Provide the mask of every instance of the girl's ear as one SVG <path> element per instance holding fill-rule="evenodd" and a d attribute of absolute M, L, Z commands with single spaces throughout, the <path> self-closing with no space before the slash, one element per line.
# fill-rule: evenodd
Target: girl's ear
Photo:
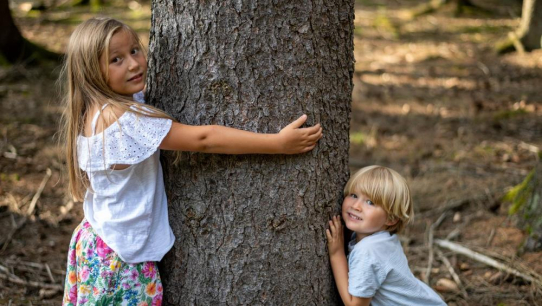
<path fill-rule="evenodd" d="M 389 216 L 385 224 L 387 226 L 392 226 L 396 224 L 400 220 L 397 218 Z"/>

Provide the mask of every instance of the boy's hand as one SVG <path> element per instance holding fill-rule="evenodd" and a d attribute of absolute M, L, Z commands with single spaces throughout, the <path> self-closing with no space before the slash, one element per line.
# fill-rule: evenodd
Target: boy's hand
<path fill-rule="evenodd" d="M 322 136 L 322 129 L 320 124 L 306 128 L 300 128 L 307 119 L 307 115 L 303 115 L 285 127 L 278 133 L 281 153 L 286 154 L 295 154 L 307 152 L 313 149 L 318 141 Z"/>
<path fill-rule="evenodd" d="M 330 258 L 331 257 L 336 254 L 344 253 L 344 244 L 343 231 L 343 227 L 341 223 L 339 214 L 331 218 L 333 219 L 329 221 L 329 229 L 326 230 L 326 235 L 328 243 L 328 248 Z"/>

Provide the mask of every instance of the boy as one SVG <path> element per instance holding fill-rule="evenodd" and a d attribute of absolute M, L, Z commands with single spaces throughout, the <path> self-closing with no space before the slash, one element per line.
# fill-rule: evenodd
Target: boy
<path fill-rule="evenodd" d="M 353 237 L 348 246 L 349 250 L 348 263 L 344 252 L 343 231 L 339 215 L 333 217 L 326 232 L 331 265 L 338 290 L 345 305 L 446 305 L 436 293 L 412 274 L 408 266 L 408 262 L 396 233 L 400 232 L 413 216 L 413 208 L 409 189 L 404 178 L 394 170 L 380 166 L 369 166 L 360 170 L 351 177 L 344 189 L 345 197 L 342 208 L 342 216 L 347 228 L 354 232 Z"/>

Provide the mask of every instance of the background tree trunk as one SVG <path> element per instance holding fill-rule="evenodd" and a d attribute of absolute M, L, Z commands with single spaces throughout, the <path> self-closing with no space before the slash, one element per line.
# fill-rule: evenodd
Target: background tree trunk
<path fill-rule="evenodd" d="M 509 33 L 508 37 L 497 43 L 495 48 L 497 52 L 501 54 L 510 52 L 517 50 L 518 52 L 531 51 L 535 49 L 540 49 L 542 46 L 542 0 L 524 0 L 523 2 L 521 22 L 519 27 L 516 31 Z"/>
<path fill-rule="evenodd" d="M 522 17 L 520 27 L 517 36 L 519 37 L 522 44 L 527 51 L 541 48 L 542 30 L 542 0 L 524 0 L 523 4 L 522 13 Z"/>
<path fill-rule="evenodd" d="M 13 63 L 20 59 L 24 54 L 25 41 L 14 22 L 13 18 L 12 18 L 9 6 L 9 0 L 0 0 L 0 54 L 9 62 Z"/>
<path fill-rule="evenodd" d="M 61 56 L 32 43 L 23 37 L 15 24 L 13 18 L 12 18 L 8 0 L 0 0 L 0 65 L 4 61 L 11 63 L 26 61 L 26 63 L 31 63 L 43 60 L 61 61 Z"/>
<path fill-rule="evenodd" d="M 324 230 L 331 214 L 338 212 L 342 198 L 342 189 L 348 177 L 348 140 L 353 67 L 353 32 L 354 0 L 297 1 L 154 1 L 150 41 L 148 99 L 150 103 L 163 109 L 185 124 L 218 124 L 252 131 L 273 133 L 303 113 L 309 114 L 309 125 L 319 122 L 324 126 L 324 137 L 313 152 L 295 156 L 232 156 L 184 153 L 179 166 L 167 166 L 165 172 L 169 203 L 170 222 L 177 238 L 174 248 L 165 258 L 161 271 L 165 286 L 165 305 L 293 305 L 329 305 L 338 302 L 328 261 Z M 172 156 L 167 154 L 167 164 L 171 164 Z"/>

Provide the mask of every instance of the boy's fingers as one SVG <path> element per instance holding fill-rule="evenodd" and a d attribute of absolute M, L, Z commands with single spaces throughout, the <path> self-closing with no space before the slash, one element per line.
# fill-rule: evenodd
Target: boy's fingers
<path fill-rule="evenodd" d="M 332 238 L 331 234 L 329 229 L 326 229 L 326 236 L 328 240 L 331 240 Z"/>

